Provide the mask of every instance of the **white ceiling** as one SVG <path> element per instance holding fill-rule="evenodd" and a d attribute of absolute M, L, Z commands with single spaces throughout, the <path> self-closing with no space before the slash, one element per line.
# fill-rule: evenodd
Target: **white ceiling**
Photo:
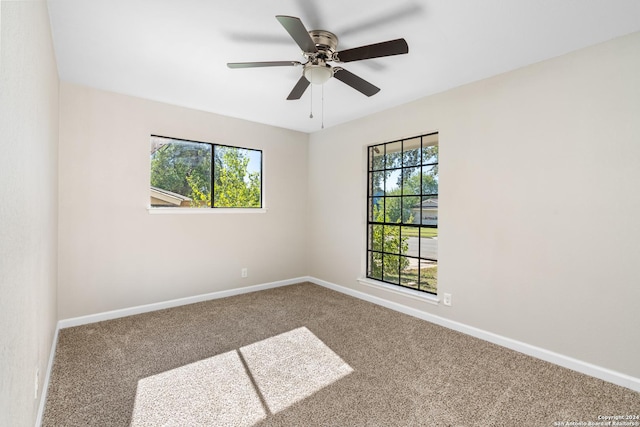
<path fill-rule="evenodd" d="M 61 80 L 310 133 L 320 130 L 323 118 L 321 102 L 324 94 L 324 126 L 328 127 L 455 87 L 640 30 L 640 0 L 406 0 L 394 1 L 348 0 L 48 0 L 55 50 Z M 287 96 L 301 75 L 302 67 L 284 67 L 229 69 L 226 62 L 267 61 L 304 61 L 299 48 L 276 19 L 276 15 L 298 16 L 308 29 L 324 29 L 335 33 L 340 39 L 337 51 L 403 37 L 409 45 L 409 54 L 343 64 L 344 68 L 381 88 L 379 93 L 369 98 L 335 79 L 330 79 L 323 87 L 311 85 L 299 101 L 286 101 Z M 314 119 L 309 119 L 312 91 Z"/>

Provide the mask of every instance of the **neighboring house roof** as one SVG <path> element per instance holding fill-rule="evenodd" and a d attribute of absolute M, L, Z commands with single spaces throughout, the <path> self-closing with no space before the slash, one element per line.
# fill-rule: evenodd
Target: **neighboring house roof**
<path fill-rule="evenodd" d="M 157 199 L 171 205 L 179 206 L 186 202 L 190 202 L 192 199 L 183 195 L 166 190 L 151 186 L 150 189 L 150 194 L 152 198 Z"/>
<path fill-rule="evenodd" d="M 414 206 L 413 209 L 428 208 L 438 208 L 438 199 L 436 198 L 430 198 L 423 201 L 423 202 L 419 204 Z"/>

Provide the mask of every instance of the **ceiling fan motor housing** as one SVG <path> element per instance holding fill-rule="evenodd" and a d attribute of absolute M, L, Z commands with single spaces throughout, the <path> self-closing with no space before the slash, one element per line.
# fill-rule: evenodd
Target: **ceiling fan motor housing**
<path fill-rule="evenodd" d="M 337 47 L 338 39 L 336 35 L 330 32 L 322 30 L 313 30 L 308 32 L 317 48 L 317 52 L 304 52 L 309 61 L 304 66 L 304 76 L 311 84 L 323 84 L 333 76 L 333 69 L 326 62 L 332 60 Z"/>
<path fill-rule="evenodd" d="M 330 55 L 327 59 L 331 59 L 336 50 L 338 42 L 338 37 L 334 34 L 328 31 L 322 30 L 313 30 L 309 32 L 309 36 L 310 35 L 317 48 L 320 52 L 324 52 L 329 51 Z"/>

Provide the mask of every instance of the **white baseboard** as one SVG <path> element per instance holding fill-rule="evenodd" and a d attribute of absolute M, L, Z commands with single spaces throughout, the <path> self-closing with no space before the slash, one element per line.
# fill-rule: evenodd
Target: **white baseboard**
<path fill-rule="evenodd" d="M 248 293 L 279 287 L 294 284 L 309 280 L 305 277 L 296 278 L 239 288 L 215 292 L 150 304 L 143 305 L 100 313 L 61 320 L 58 323 L 58 328 L 60 329 L 124 317 L 169 308 L 222 298 Z"/>
<path fill-rule="evenodd" d="M 55 330 L 50 352 L 49 358 L 40 398 L 35 426 L 40 427 L 42 423 L 42 419 L 44 412 L 48 390 L 55 352 L 57 346 L 58 338 L 59 326 L 57 326 Z"/>
<path fill-rule="evenodd" d="M 516 351 L 596 378 L 640 392 L 640 378 L 634 377 L 554 352 L 477 328 L 438 316 L 362 292 L 308 276 L 305 280 L 318 285 L 406 314 L 425 320 L 430 322 Z"/>
<path fill-rule="evenodd" d="M 309 282 L 424 320 L 519 352 L 605 381 L 640 392 L 640 378 L 634 377 L 522 342 L 505 337 L 413 308 L 349 288 L 309 276 L 304 276 L 296 278 L 200 295 L 167 301 L 72 318 L 58 321 L 51 350 L 37 418 L 36 427 L 40 425 L 42 419 L 59 330 L 66 328 L 174 307 L 258 291 L 304 282 Z"/>

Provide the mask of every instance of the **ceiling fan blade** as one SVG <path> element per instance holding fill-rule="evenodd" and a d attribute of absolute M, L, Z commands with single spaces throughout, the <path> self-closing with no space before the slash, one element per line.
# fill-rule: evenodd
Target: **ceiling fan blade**
<path fill-rule="evenodd" d="M 363 79 L 352 73 L 340 67 L 334 67 L 334 73 L 333 77 L 339 80 L 364 94 L 369 97 L 379 92 L 380 88 L 377 87 Z"/>
<path fill-rule="evenodd" d="M 246 68 L 267 67 L 290 66 L 297 66 L 302 64 L 297 61 L 271 61 L 269 62 L 251 62 L 231 63 L 227 63 L 228 68 Z"/>
<path fill-rule="evenodd" d="M 290 16 L 278 15 L 276 17 L 281 24 L 287 31 L 294 40 L 303 51 L 308 53 L 317 52 L 317 47 L 303 24 L 299 18 Z"/>
<path fill-rule="evenodd" d="M 300 99 L 303 94 L 306 90 L 310 83 L 304 76 L 300 76 L 302 77 L 300 78 L 287 98 L 287 100 L 295 100 Z"/>
<path fill-rule="evenodd" d="M 348 62 L 367 59 L 390 56 L 408 53 L 408 44 L 403 38 L 384 42 L 348 49 L 337 53 L 338 62 Z"/>

